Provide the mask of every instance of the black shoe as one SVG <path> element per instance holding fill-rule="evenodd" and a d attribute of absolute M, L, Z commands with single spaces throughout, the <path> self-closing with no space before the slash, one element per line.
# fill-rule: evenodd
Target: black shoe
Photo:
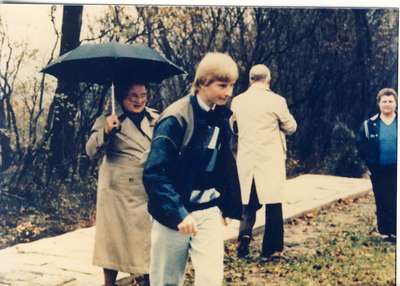
<path fill-rule="evenodd" d="M 388 236 L 384 238 L 384 240 L 392 243 L 396 243 L 396 236 L 392 234 L 389 234 Z"/>
<path fill-rule="evenodd" d="M 266 247 L 262 247 L 261 252 L 261 256 L 266 257 L 268 257 L 277 253 L 279 253 L 283 252 L 283 245 L 281 244 L 278 245 Z"/>
<path fill-rule="evenodd" d="M 239 244 L 237 250 L 237 256 L 240 258 L 247 258 L 249 255 L 249 246 L 251 239 L 251 237 L 247 235 L 245 235 L 239 238 Z"/>

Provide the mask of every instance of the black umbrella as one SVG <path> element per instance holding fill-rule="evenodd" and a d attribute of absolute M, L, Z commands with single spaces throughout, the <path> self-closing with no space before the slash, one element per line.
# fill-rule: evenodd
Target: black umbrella
<path fill-rule="evenodd" d="M 52 75 L 59 79 L 76 82 L 84 82 L 111 85 L 112 89 L 112 108 L 114 113 L 115 108 L 114 99 L 114 83 L 120 83 L 136 81 L 151 82 L 159 83 L 164 79 L 172 76 L 185 73 L 185 71 L 167 59 L 162 56 L 156 51 L 149 47 L 137 44 L 123 44 L 115 42 L 95 44 L 84 44 L 68 52 L 56 59 L 41 71 Z"/>

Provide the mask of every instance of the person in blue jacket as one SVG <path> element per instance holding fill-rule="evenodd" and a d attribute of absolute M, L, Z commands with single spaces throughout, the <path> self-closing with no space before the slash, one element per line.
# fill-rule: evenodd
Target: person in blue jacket
<path fill-rule="evenodd" d="M 395 90 L 390 88 L 385 88 L 380 90 L 377 96 L 377 102 L 379 109 L 379 113 L 364 121 L 360 128 L 358 136 L 358 147 L 360 155 L 364 159 L 369 170 L 376 204 L 377 226 L 380 234 L 391 237 L 396 236 L 396 226 L 397 168 L 397 118 L 396 114 L 397 102 L 397 94 Z"/>
<path fill-rule="evenodd" d="M 223 235 L 223 224 L 228 224 L 228 218 L 241 219 L 241 199 L 235 159 L 230 148 L 231 131 L 229 123 L 231 112 L 225 105 L 232 93 L 234 84 L 238 77 L 238 67 L 229 55 L 218 53 L 207 53 L 198 65 L 192 87 L 192 93 L 180 99 L 168 107 L 161 115 L 155 128 L 150 152 L 144 168 L 143 181 L 149 198 L 148 209 L 153 218 L 151 238 L 150 281 L 151 286 L 182 285 L 189 253 L 195 270 L 195 285 L 220 286 L 223 280 L 223 258 L 224 254 Z"/>

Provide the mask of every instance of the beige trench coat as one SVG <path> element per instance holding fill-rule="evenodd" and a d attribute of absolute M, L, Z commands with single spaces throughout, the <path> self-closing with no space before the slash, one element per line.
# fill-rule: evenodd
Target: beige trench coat
<path fill-rule="evenodd" d="M 237 164 L 243 204 L 249 203 L 252 182 L 254 178 L 258 199 L 261 204 L 281 203 L 283 200 L 283 189 L 286 178 L 286 169 L 285 165 L 286 153 L 286 143 L 285 134 L 290 134 L 294 133 L 297 127 L 296 121 L 290 113 L 285 99 L 277 94 L 265 89 L 262 85 L 255 83 L 245 92 L 234 98 L 232 102 L 231 108 L 233 112 L 232 120 L 237 121 L 238 131 L 238 141 Z"/>
<path fill-rule="evenodd" d="M 128 273 L 143 274 L 148 272 L 150 256 L 150 242 L 151 222 L 147 210 L 147 198 L 142 181 L 143 166 L 147 156 L 151 141 L 154 124 L 158 116 L 153 110 L 146 108 L 151 117 L 150 121 L 146 116 L 141 123 L 141 128 L 145 134 L 138 129 L 131 120 L 127 118 L 122 121 L 120 131 L 106 140 L 104 136 L 105 116 L 99 117 L 92 128 L 92 132 L 86 146 L 87 153 L 91 158 L 98 154 L 105 154 L 99 172 L 96 213 L 96 228 L 93 264 L 104 268 L 116 270 Z M 120 107 L 117 114 L 121 114 Z"/>

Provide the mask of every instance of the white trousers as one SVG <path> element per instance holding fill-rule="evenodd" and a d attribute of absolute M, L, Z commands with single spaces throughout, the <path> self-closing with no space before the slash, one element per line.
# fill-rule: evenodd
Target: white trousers
<path fill-rule="evenodd" d="M 183 285 L 185 272 L 189 254 L 195 271 L 195 281 L 194 286 L 221 286 L 223 279 L 223 258 L 224 254 L 223 235 L 223 227 L 220 210 L 216 207 L 198 211 L 190 213 L 197 223 L 198 232 L 196 236 L 184 235 L 153 220 L 151 240 L 150 282 L 151 286 L 179 286 Z"/>

